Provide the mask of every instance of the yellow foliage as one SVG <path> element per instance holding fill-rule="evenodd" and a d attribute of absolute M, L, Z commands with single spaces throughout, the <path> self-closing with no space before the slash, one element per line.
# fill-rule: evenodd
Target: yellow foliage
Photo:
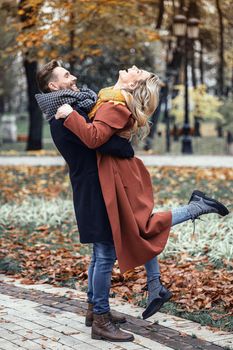
<path fill-rule="evenodd" d="M 18 15 L 24 15 L 25 11 L 21 9 L 19 10 L 18 11 Z"/>
<path fill-rule="evenodd" d="M 200 85 L 196 89 L 189 87 L 190 114 L 190 118 L 192 123 L 194 122 L 194 117 L 200 117 L 206 120 L 218 120 L 223 121 L 224 119 L 223 115 L 218 112 L 219 108 L 222 104 L 219 98 L 208 93 L 205 85 Z M 171 113 L 176 119 L 177 123 L 182 123 L 184 119 L 184 85 L 178 85 L 175 87 L 179 90 L 179 94 L 172 100 L 172 106 Z"/>
<path fill-rule="evenodd" d="M 109 49 L 129 50 L 133 47 L 140 50 L 142 42 L 159 40 L 159 36 L 148 21 L 148 17 L 154 5 L 150 0 L 142 0 L 140 6 L 137 0 L 127 1 L 123 0 L 47 0 L 46 2 L 42 0 L 28 0 L 18 11 L 19 18 L 17 43 L 20 50 L 28 54 L 28 49 L 34 49 L 29 52 L 39 58 L 43 58 L 43 52 L 47 54 L 46 58 L 54 58 L 54 51 L 46 48 L 56 46 L 58 56 L 62 55 L 67 59 L 74 57 L 84 58 L 91 55 L 96 56 L 101 55 L 106 46 Z M 67 53 L 64 56 L 64 48 Z M 20 21 L 23 15 L 23 22 Z M 73 38 L 71 41 L 71 34 Z"/>

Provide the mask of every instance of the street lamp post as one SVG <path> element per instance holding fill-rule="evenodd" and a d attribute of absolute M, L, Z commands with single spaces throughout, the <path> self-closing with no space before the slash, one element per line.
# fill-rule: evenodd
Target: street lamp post
<path fill-rule="evenodd" d="M 169 65 L 172 60 L 173 56 L 173 51 L 175 42 L 173 41 L 174 37 L 170 36 L 168 38 L 166 54 L 165 82 L 164 91 L 164 102 L 165 100 L 164 107 L 164 118 L 166 125 L 166 152 L 170 152 L 171 145 L 170 138 L 170 118 L 169 111 L 170 105 L 169 107 L 170 95 L 172 90 L 172 86 L 174 82 L 174 73 Z"/>
<path fill-rule="evenodd" d="M 193 154 L 192 144 L 192 140 L 190 134 L 189 110 L 189 104 L 188 81 L 188 39 L 193 39 L 194 40 L 198 38 L 199 32 L 199 20 L 195 18 L 191 18 L 187 20 L 187 18 L 183 15 L 178 15 L 174 17 L 174 33 L 176 37 L 180 37 L 184 38 L 184 82 L 185 90 L 184 119 L 183 130 L 182 149 L 182 153 L 187 154 Z"/>

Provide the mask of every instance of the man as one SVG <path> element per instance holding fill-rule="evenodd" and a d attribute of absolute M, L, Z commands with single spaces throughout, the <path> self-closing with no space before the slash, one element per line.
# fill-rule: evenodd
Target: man
<path fill-rule="evenodd" d="M 81 243 L 92 243 L 97 244 L 103 241 L 112 241 L 112 233 L 99 181 L 95 150 L 88 149 L 73 133 L 63 126 L 63 121 L 54 119 L 54 115 L 58 107 L 62 105 L 68 98 L 81 99 L 77 105 L 73 102 L 74 108 L 88 121 L 87 113 L 96 102 L 96 97 L 95 93 L 87 89 L 78 89 L 76 85 L 77 78 L 70 74 L 67 70 L 60 66 L 59 62 L 53 60 L 41 68 L 37 75 L 38 86 L 43 94 L 35 95 L 38 103 L 50 125 L 51 136 L 57 148 L 68 164 L 73 193 L 73 199 L 76 218 L 78 225 Z M 108 317 L 103 319 L 101 315 L 97 315 L 94 323 L 92 309 L 93 287 L 92 283 L 93 275 L 98 268 L 92 258 L 88 273 L 88 300 L 89 302 L 86 320 L 86 325 L 101 329 L 104 338 L 114 341 L 131 341 L 134 339 L 133 335 L 124 332 L 116 326 L 116 322 L 122 323 L 126 321 L 124 317 L 120 317 L 109 313 Z M 130 143 L 124 138 L 114 135 L 106 144 L 97 149 L 100 152 L 114 156 L 129 158 L 134 156 L 134 152 Z"/>

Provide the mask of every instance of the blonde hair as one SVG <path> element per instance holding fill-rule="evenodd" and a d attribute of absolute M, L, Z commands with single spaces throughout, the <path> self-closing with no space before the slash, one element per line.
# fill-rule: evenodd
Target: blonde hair
<path fill-rule="evenodd" d="M 141 139 L 145 138 L 149 134 L 150 128 L 149 123 L 149 119 L 157 108 L 159 101 L 159 94 L 162 83 L 157 75 L 151 73 L 149 77 L 144 80 L 139 80 L 135 88 L 131 89 L 121 89 L 125 99 L 127 106 L 132 113 L 134 120 L 135 120 L 132 132 L 132 136 L 136 136 Z"/>

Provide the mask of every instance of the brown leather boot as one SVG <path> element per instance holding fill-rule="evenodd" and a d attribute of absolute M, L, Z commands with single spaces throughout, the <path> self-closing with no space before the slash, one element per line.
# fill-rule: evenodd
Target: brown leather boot
<path fill-rule="evenodd" d="M 91 327 L 93 322 L 93 304 L 88 303 L 88 307 L 85 320 L 85 324 L 87 327 Z M 126 322 L 126 318 L 123 316 L 117 316 L 117 315 L 110 312 L 110 318 L 113 323 L 124 323 Z"/>
<path fill-rule="evenodd" d="M 118 328 L 115 323 L 112 322 L 110 318 L 110 313 L 108 312 L 100 315 L 94 313 L 93 316 L 93 320 L 91 337 L 92 339 L 113 341 L 118 342 L 122 342 L 133 341 L 135 337 L 131 334 L 123 331 Z"/>

